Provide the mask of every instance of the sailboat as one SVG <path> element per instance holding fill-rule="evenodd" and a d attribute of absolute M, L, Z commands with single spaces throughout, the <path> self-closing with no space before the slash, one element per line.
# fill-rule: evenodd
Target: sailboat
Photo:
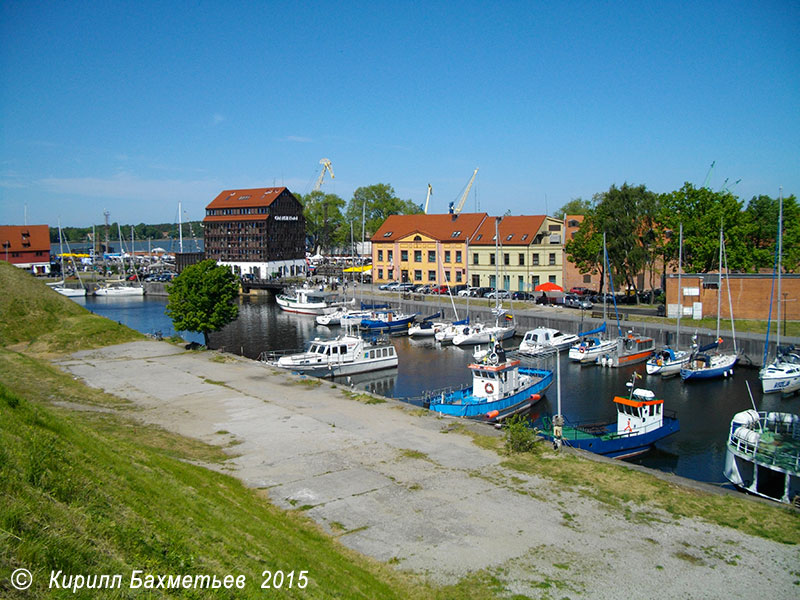
<path fill-rule="evenodd" d="M 782 392 L 786 394 L 800 389 L 800 358 L 789 349 L 782 349 L 780 345 L 780 325 L 777 329 L 776 346 L 776 356 L 771 363 L 767 364 L 772 301 L 771 303 L 764 352 L 764 362 L 765 367 L 760 370 L 759 376 L 761 380 L 763 393 Z M 778 298 L 776 323 L 780 324 L 782 306 L 781 301 L 782 241 L 783 200 L 781 191 L 779 202 L 779 212 L 776 255 L 777 298 Z"/>
<path fill-rule="evenodd" d="M 62 278 L 60 282 L 48 284 L 51 289 L 62 295 L 69 297 L 85 297 L 87 292 L 83 285 L 78 288 L 67 287 L 64 276 L 64 264 L 63 241 L 61 226 L 59 222 L 58 231 L 59 229 L 59 253 L 61 265 L 61 270 Z"/>
<path fill-rule="evenodd" d="M 140 281 L 137 285 L 130 286 L 126 285 L 120 280 L 112 283 L 107 282 L 105 286 L 99 288 L 93 293 L 97 296 L 112 296 L 116 297 L 125 296 L 144 296 L 144 288 Z M 133 240 L 132 238 L 131 259 L 136 276 L 138 281 L 138 274 L 135 267 L 133 256 Z M 124 252 L 120 257 L 122 268 L 122 273 L 125 274 L 124 261 Z M 122 238 L 120 226 L 118 222 L 118 231 L 121 249 L 122 249 Z"/>
<path fill-rule="evenodd" d="M 724 240 L 723 229 L 721 226 L 720 233 L 719 274 L 717 296 L 718 298 L 716 340 L 697 349 L 692 355 L 690 360 L 680 371 L 681 378 L 685 381 L 732 376 L 734 366 L 738 360 L 739 354 L 736 348 L 735 333 L 735 328 L 733 320 L 732 305 L 730 309 L 733 332 L 733 353 L 725 353 L 719 352 L 719 347 L 723 341 L 720 335 L 720 327 L 723 266 L 727 264 L 727 259 L 723 260 L 724 252 Z M 731 302 L 730 287 L 728 282 L 728 290 L 729 302 Z M 716 349 L 715 353 L 709 352 Z"/>
<path fill-rule="evenodd" d="M 679 231 L 678 283 L 678 310 L 676 332 L 676 350 L 667 345 L 647 361 L 646 366 L 646 371 L 648 375 L 660 375 L 664 378 L 680 374 L 680 370 L 688 363 L 691 357 L 691 352 L 688 350 L 681 350 L 677 349 L 680 342 L 680 326 L 681 316 L 683 311 L 681 278 L 682 270 L 683 226 L 680 222 Z"/>

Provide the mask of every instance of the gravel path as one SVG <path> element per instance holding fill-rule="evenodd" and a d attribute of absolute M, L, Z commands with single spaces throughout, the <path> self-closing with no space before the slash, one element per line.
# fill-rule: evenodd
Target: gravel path
<path fill-rule="evenodd" d="M 513 592 L 535 597 L 638 598 L 734 598 L 754 595 L 771 598 L 797 598 L 800 591 L 800 550 L 693 519 L 678 519 L 646 506 L 631 506 L 628 515 L 576 493 L 555 489 L 553 482 L 502 468 L 499 455 L 476 446 L 468 436 L 452 432 L 453 421 L 412 410 L 396 402 L 367 405 L 345 396 L 342 388 L 281 373 L 252 361 L 207 352 L 190 353 L 166 343 L 147 341 L 76 353 L 58 364 L 90 385 L 135 402 L 140 418 L 175 432 L 216 444 L 239 443 L 227 468 L 249 486 L 267 490 L 272 501 L 285 509 L 300 508 L 344 544 L 371 557 L 451 583 L 476 570 L 488 569 Z"/>

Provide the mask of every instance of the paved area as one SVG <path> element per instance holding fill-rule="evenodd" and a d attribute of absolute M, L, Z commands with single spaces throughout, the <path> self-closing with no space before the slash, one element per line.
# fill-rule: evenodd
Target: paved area
<path fill-rule="evenodd" d="M 133 401 L 139 408 L 138 417 L 184 435 L 221 445 L 237 441 L 231 472 L 253 488 L 266 489 L 273 503 L 287 509 L 301 509 L 346 545 L 374 558 L 428 575 L 438 581 L 451 582 L 479 569 L 487 569 L 502 579 L 513 591 L 537 597 L 548 589 L 554 597 L 625 598 L 731 598 L 757 587 L 759 597 L 796 598 L 800 576 L 799 547 L 778 544 L 691 519 L 677 519 L 649 507 L 631 506 L 627 515 L 579 494 L 556 489 L 552 482 L 504 469 L 497 454 L 477 447 L 469 436 L 453 431 L 454 422 L 392 401 L 369 405 L 346 396 L 344 388 L 325 382 L 318 384 L 248 360 L 212 352 L 189 352 L 164 342 L 145 341 L 78 353 L 60 362 L 62 367 L 88 384 Z"/>

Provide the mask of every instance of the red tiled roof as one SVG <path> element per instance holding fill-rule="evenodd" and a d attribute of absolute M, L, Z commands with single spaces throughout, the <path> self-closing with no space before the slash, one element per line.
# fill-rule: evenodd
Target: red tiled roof
<path fill-rule="evenodd" d="M 508 245 L 527 245 L 531 244 L 545 221 L 545 215 L 534 215 L 530 216 L 503 216 L 498 227 L 500 244 Z M 495 218 L 489 218 L 482 225 L 475 235 L 470 240 L 470 245 L 494 245 L 495 227 Z"/>
<path fill-rule="evenodd" d="M 390 215 L 371 238 L 372 242 L 391 242 L 417 232 L 441 241 L 462 242 L 468 238 L 472 238 L 475 231 L 487 217 L 487 213 L 462 213 L 458 215 L 447 214 L 439 214 Z"/>
<path fill-rule="evenodd" d="M 272 187 L 270 188 L 240 189 L 236 190 L 223 190 L 205 209 L 260 207 L 268 206 L 283 192 L 288 189 L 285 187 Z"/>
<path fill-rule="evenodd" d="M 22 252 L 45 251 L 50 252 L 49 225 L 26 225 L 24 226 L 0 226 L 0 253 L 9 252 Z"/>

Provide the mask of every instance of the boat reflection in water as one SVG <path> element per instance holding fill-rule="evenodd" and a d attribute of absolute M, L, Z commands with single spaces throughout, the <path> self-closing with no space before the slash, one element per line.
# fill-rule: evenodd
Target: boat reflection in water
<path fill-rule="evenodd" d="M 343 384 L 355 389 L 390 398 L 394 396 L 395 387 L 397 382 L 398 374 L 397 369 L 389 369 L 377 372 L 356 374 L 348 376 L 333 378 L 336 383 Z"/>

